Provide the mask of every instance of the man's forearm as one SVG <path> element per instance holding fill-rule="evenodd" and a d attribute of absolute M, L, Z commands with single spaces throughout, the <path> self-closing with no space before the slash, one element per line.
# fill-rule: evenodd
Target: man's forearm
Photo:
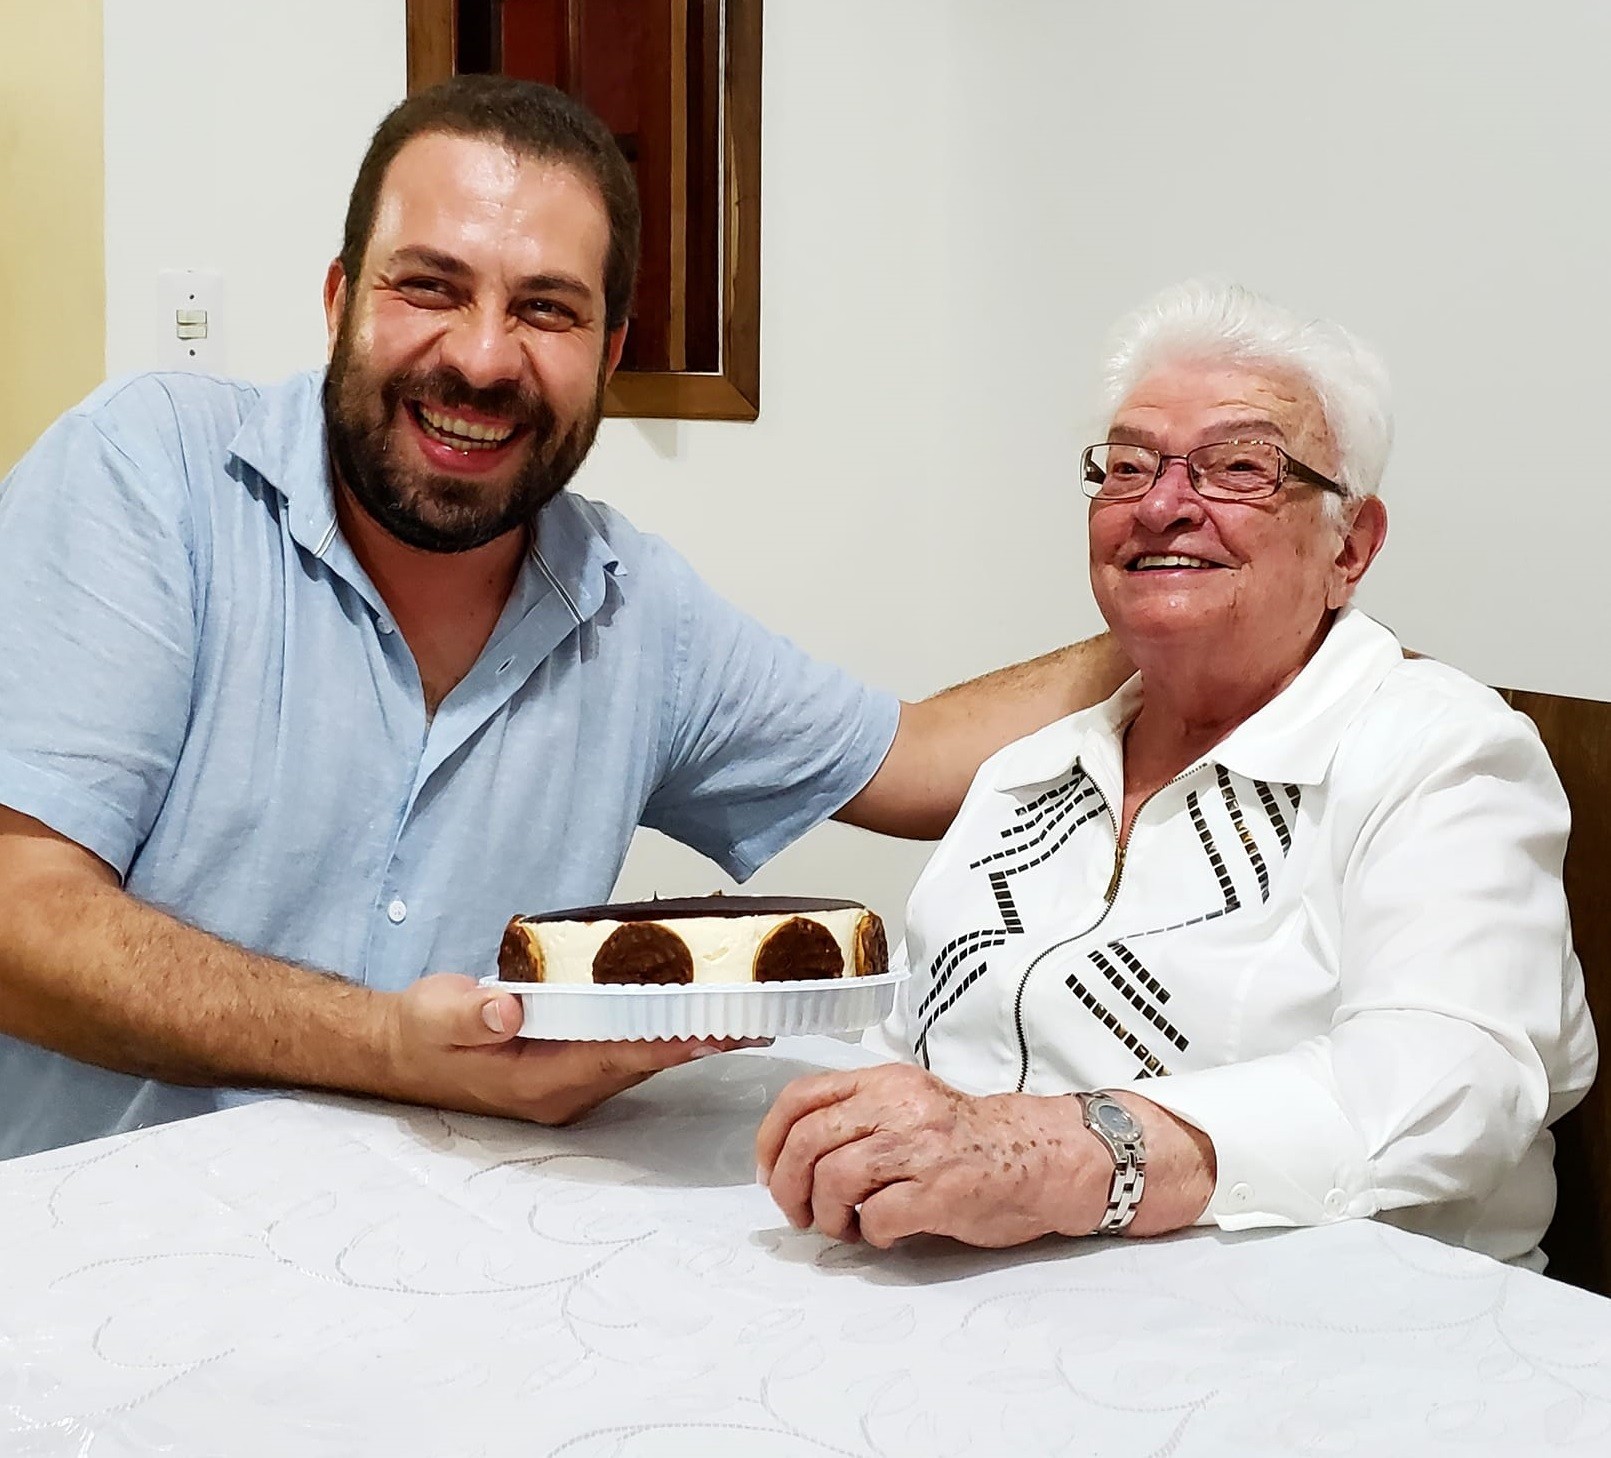
<path fill-rule="evenodd" d="M 382 1092 L 390 1077 L 386 1010 L 382 996 L 337 978 L 251 953 L 177 921 L 110 885 L 74 875 L 47 872 L 7 881 L 7 913 L 0 927 L 0 1030 L 85 1062 L 173 1083 L 263 1086 L 316 1086 Z"/>
<path fill-rule="evenodd" d="M 1134 670 L 1110 634 L 1105 633 L 944 689 L 921 704 L 958 718 L 964 726 L 971 726 L 991 751 L 1069 714 L 1107 699 Z"/>
<path fill-rule="evenodd" d="M 441 1107 L 562 1124 L 658 1071 L 731 1044 L 689 1039 L 631 1042 L 557 1043 L 518 1037 L 524 1014 L 518 997 L 452 972 L 424 976 L 399 993 L 375 992 L 333 976 L 252 953 L 184 924 L 123 892 L 109 866 L 40 822 L 0 807 L 0 1031 L 90 1064 L 173 1083 L 234 1086 L 318 1087 Z"/>
<path fill-rule="evenodd" d="M 899 730 L 888 756 L 869 784 L 838 813 L 840 820 L 882 833 L 920 839 L 939 838 L 949 826 L 980 764 L 998 749 L 1062 717 L 1104 700 L 1134 671 L 1109 634 L 1104 634 L 946 689 L 918 703 L 903 705 Z"/>

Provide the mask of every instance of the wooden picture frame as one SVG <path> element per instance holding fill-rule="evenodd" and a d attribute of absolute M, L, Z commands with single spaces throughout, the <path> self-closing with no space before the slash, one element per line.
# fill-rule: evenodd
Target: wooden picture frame
<path fill-rule="evenodd" d="M 760 193 L 762 0 L 706 0 L 722 11 L 721 182 L 717 291 L 719 302 L 719 368 L 714 372 L 618 369 L 606 393 L 606 414 L 617 417 L 754 421 L 760 409 Z M 407 85 L 410 94 L 454 75 L 458 50 L 458 0 L 407 0 Z"/>

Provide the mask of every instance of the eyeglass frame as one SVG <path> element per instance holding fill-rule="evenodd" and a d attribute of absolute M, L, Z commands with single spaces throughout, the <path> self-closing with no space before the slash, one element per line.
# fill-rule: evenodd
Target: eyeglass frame
<path fill-rule="evenodd" d="M 1195 493 L 1206 500 L 1237 502 L 1266 500 L 1278 493 L 1290 477 L 1347 498 L 1347 488 L 1295 458 L 1283 447 L 1273 442 L 1260 439 L 1233 438 L 1221 441 L 1206 442 L 1183 455 L 1166 454 L 1136 442 L 1106 441 L 1085 447 L 1081 456 L 1081 491 L 1087 500 L 1120 503 L 1143 499 L 1154 487 L 1172 461 L 1180 461 L 1186 468 L 1189 483 Z M 1191 456 L 1203 450 L 1230 445 L 1255 445 L 1274 450 L 1280 463 L 1280 472 L 1270 489 L 1256 494 L 1210 495 L 1203 492 L 1199 483 L 1199 470 L 1191 460 Z M 1147 451 L 1159 458 L 1154 474 L 1141 490 L 1122 496 L 1099 496 L 1085 490 L 1086 484 L 1092 482 L 1093 452 L 1112 445 Z"/>

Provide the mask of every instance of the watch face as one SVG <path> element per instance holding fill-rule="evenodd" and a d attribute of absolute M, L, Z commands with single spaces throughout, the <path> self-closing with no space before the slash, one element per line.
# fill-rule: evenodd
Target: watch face
<path fill-rule="evenodd" d="M 1093 1120 L 1108 1134 L 1120 1141 L 1127 1141 L 1139 1138 L 1142 1133 L 1139 1124 L 1123 1106 L 1114 1101 L 1105 1100 L 1093 1103 L 1090 1111 Z"/>

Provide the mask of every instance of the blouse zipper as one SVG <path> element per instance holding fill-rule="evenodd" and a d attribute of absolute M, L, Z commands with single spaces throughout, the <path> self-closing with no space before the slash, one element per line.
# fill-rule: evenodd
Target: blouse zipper
<path fill-rule="evenodd" d="M 1020 1047 L 1020 1072 L 1015 1091 L 1021 1093 L 1026 1085 L 1029 1066 L 1029 1053 L 1022 1015 L 1022 1005 L 1029 978 L 1042 960 L 1052 952 L 1085 938 L 1102 925 L 1115 902 L 1126 861 L 1127 842 L 1119 841 L 1119 826 L 1110 803 L 1098 788 L 1115 837 L 1116 849 L 1114 869 L 1104 896 L 1104 906 L 1101 913 L 1091 925 L 1071 936 L 1044 948 L 1024 971 L 1014 999 L 1014 1024 Z M 1149 794 L 1138 806 L 1130 826 L 1132 835 L 1141 812 L 1151 800 L 1201 767 L 1204 761 L 1197 761 Z"/>
<path fill-rule="evenodd" d="M 1126 862 L 1128 839 L 1120 841 L 1118 824 L 1104 795 L 1103 802 L 1115 834 L 1116 850 L 1114 869 L 1103 897 L 1109 910 L 1114 905 Z M 1203 760 L 1192 764 L 1149 794 L 1137 807 L 1135 815 L 1131 820 L 1130 831 L 1133 836 L 1136 821 L 1144 808 L 1165 789 L 1171 787 L 1202 766 Z M 1094 930 L 1106 916 L 1102 917 L 1089 930 Z"/>

